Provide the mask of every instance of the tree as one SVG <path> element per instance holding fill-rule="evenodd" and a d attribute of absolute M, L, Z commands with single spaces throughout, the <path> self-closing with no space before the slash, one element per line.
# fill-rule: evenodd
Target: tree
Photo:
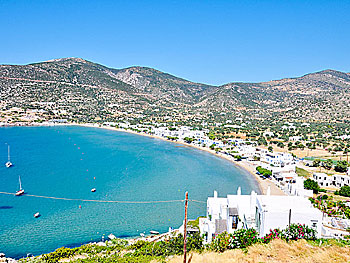
<path fill-rule="evenodd" d="M 216 137 L 215 136 L 211 131 L 208 135 L 209 139 L 211 140 L 215 140 Z"/>
<path fill-rule="evenodd" d="M 282 148 L 286 147 L 285 146 L 284 143 L 280 142 L 278 142 L 277 145 L 277 147 Z"/>
<path fill-rule="evenodd" d="M 234 157 L 236 161 L 241 161 L 242 160 L 242 156 L 238 155 L 234 155 L 236 156 L 232 156 Z"/>
<path fill-rule="evenodd" d="M 266 137 L 259 137 L 259 139 L 257 141 L 258 145 L 263 145 L 267 146 L 267 142 L 265 138 Z"/>
<path fill-rule="evenodd" d="M 214 150 L 216 145 L 214 144 L 212 144 L 212 146 L 211 144 L 209 148 L 212 150 Z"/>
<path fill-rule="evenodd" d="M 272 171 L 269 170 L 261 167 L 262 166 L 259 166 L 255 169 L 259 172 L 258 173 L 266 177 L 270 177 L 272 175 Z"/>
<path fill-rule="evenodd" d="M 339 193 L 339 195 L 347 197 L 350 197 L 350 186 L 345 186 L 341 187 L 341 188 L 338 193 Z"/>
<path fill-rule="evenodd" d="M 313 193 L 316 194 L 318 193 L 320 188 L 317 182 L 311 179 L 306 179 L 304 182 L 304 189 L 311 190 L 313 190 Z"/>
<path fill-rule="evenodd" d="M 321 160 L 319 159 L 314 159 L 313 162 L 312 166 L 315 167 L 319 167 L 321 162 Z"/>
<path fill-rule="evenodd" d="M 338 161 L 335 167 L 335 171 L 343 173 L 347 171 L 348 167 L 348 165 L 347 161 L 343 160 L 344 161 Z"/>
<path fill-rule="evenodd" d="M 327 159 L 327 160 L 322 162 L 322 166 L 326 169 L 330 170 L 333 166 L 333 161 L 331 159 Z"/>
<path fill-rule="evenodd" d="M 273 152 L 273 147 L 271 146 L 269 146 L 268 149 L 269 152 Z"/>
<path fill-rule="evenodd" d="M 191 144 L 194 140 L 194 138 L 186 137 L 185 136 L 184 140 L 186 143 Z"/>

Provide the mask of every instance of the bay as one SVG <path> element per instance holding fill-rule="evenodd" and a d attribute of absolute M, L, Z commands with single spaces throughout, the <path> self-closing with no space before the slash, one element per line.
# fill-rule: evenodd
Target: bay
<path fill-rule="evenodd" d="M 168 200 L 182 200 L 186 191 L 190 192 L 188 198 L 205 202 L 208 196 L 212 196 L 214 190 L 218 190 L 220 197 L 236 193 L 238 185 L 242 187 L 242 193 L 248 193 L 252 190 L 259 192 L 258 184 L 250 174 L 226 160 L 200 150 L 161 140 L 127 133 L 103 129 L 74 126 L 57 126 L 53 127 L 10 127 L 0 128 L 0 191 L 14 193 L 18 188 L 18 176 L 21 176 L 22 185 L 26 194 L 79 199 L 139 201 Z M 0 251 L 11 257 L 19 258 L 29 253 L 36 255 L 50 252 L 62 246 L 76 246 L 91 241 L 97 241 L 111 233 L 119 237 L 139 236 L 140 232 L 148 234 L 150 230 L 165 232 L 171 227 L 178 228 L 182 223 L 184 211 L 183 202 L 142 204 L 108 203 L 57 200 L 31 197 L 26 195 L 20 197 L 0 194 Z M 206 214 L 206 203 L 189 202 L 189 219 Z M 7 169 L 4 164 L 7 160 L 7 144 L 11 145 L 11 160 L 15 166 Z M 35 212 L 40 212 L 41 218 L 33 218 Z M 91 192 L 91 188 L 96 188 L 96 193 Z"/>

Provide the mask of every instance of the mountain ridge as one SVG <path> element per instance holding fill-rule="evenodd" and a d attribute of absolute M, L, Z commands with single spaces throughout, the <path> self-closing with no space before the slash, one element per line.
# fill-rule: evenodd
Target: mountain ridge
<path fill-rule="evenodd" d="M 233 82 L 218 86 L 194 82 L 149 67 L 135 66 L 118 69 L 112 68 L 80 58 L 60 58 L 42 62 L 38 62 L 25 65 L 0 65 L 0 87 L 1 99 L 6 102 L 7 107 L 22 104 L 29 106 L 41 101 L 49 99 L 56 103 L 59 107 L 68 108 L 75 113 L 83 111 L 78 118 L 93 112 L 92 116 L 97 117 L 100 112 L 104 118 L 114 116 L 115 112 L 128 111 L 128 107 L 147 116 L 154 115 L 154 108 L 158 107 L 159 112 L 155 115 L 169 116 L 169 109 L 193 116 L 197 115 L 202 116 L 210 114 L 216 115 L 224 112 L 239 116 L 248 114 L 253 118 L 274 118 L 280 116 L 287 118 L 323 119 L 328 118 L 336 119 L 341 118 L 350 119 L 350 113 L 348 109 L 350 102 L 350 73 L 328 69 L 295 77 L 255 83 Z M 88 101 L 89 105 L 77 105 L 84 100 Z M 5 90 L 10 90 L 13 96 L 6 94 Z M 116 105 L 114 109 L 110 110 L 109 104 Z M 12 98 L 18 96 L 18 103 Z"/>

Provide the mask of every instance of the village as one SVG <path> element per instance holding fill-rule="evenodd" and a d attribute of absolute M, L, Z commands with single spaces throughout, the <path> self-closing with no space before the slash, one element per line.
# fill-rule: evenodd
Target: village
<path fill-rule="evenodd" d="M 36 121 L 46 115 L 44 110 L 27 110 L 24 115 L 29 119 L 25 121 L 15 122 L 2 121 L 0 126 L 37 125 L 43 126 L 60 125 L 79 125 L 120 130 L 153 137 L 180 143 L 208 151 L 231 161 L 249 171 L 258 181 L 261 189 L 260 194 L 253 192 L 249 194 L 242 194 L 240 188 L 233 190 L 237 194 L 224 197 L 219 197 L 217 192 L 207 200 L 207 217 L 199 219 L 199 230 L 205 237 L 205 242 L 210 242 L 214 236 L 223 232 L 230 233 L 240 228 L 254 228 L 263 236 L 271 229 L 284 228 L 292 223 L 302 223 L 316 229 L 318 237 L 327 238 L 343 238 L 349 235 L 350 225 L 350 202 L 347 198 L 349 193 L 350 179 L 347 154 L 349 135 L 345 134 L 346 127 L 341 136 L 324 132 L 321 141 L 316 134 L 321 135 L 320 131 L 312 131 L 310 123 L 299 123 L 285 122 L 279 125 L 280 133 L 273 127 L 261 125 L 254 130 L 252 126 L 253 120 L 245 121 L 242 117 L 231 120 L 224 119 L 220 122 L 212 122 L 208 120 L 199 120 L 195 123 L 184 125 L 166 120 L 139 122 L 132 118 L 119 118 L 114 121 L 82 123 L 69 121 L 56 112 L 56 118 L 45 117 L 40 122 Z M 15 108 L 11 113 L 16 112 L 24 112 Z M 301 132 L 309 129 L 308 134 Z"/>
<path fill-rule="evenodd" d="M 247 229 L 252 228 L 256 229 L 261 237 L 266 235 L 270 230 L 278 228 L 283 229 L 292 223 L 304 224 L 316 230 L 318 238 L 344 238 L 349 235 L 350 225 L 350 202 L 347 198 L 346 191 L 350 184 L 350 178 L 348 166 L 341 172 L 336 172 L 330 176 L 329 172 L 333 167 L 324 168 L 324 172 L 320 172 L 322 167 L 317 160 L 312 161 L 299 158 L 292 153 L 274 151 L 265 147 L 259 147 L 256 142 L 239 139 L 218 140 L 211 137 L 208 129 L 200 130 L 185 126 L 169 128 L 165 125 L 158 127 L 150 126 L 130 125 L 126 123 L 104 123 L 109 127 L 118 125 L 118 127 L 127 130 L 139 130 L 143 128 L 143 132 L 157 137 L 194 146 L 211 151 L 220 156 L 233 161 L 256 175 L 261 182 L 269 182 L 270 184 L 260 184 L 261 188 L 267 185 L 266 189 L 261 189 L 262 195 L 253 191 L 249 194 L 243 195 L 239 186 L 235 194 L 220 198 L 215 190 L 213 197 L 209 197 L 207 201 L 207 217 L 199 219 L 199 230 L 205 237 L 205 242 L 210 243 L 213 237 L 223 232 L 232 233 L 236 230 L 242 228 Z M 342 190 L 346 195 L 341 196 Z M 334 167 L 337 171 L 338 163 Z M 344 161 L 338 161 L 341 165 Z"/>

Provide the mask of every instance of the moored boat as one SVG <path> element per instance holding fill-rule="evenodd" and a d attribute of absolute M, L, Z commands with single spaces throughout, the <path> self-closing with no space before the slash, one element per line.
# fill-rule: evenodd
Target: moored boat
<path fill-rule="evenodd" d="M 24 189 L 22 189 L 20 175 L 19 178 L 19 190 L 15 192 L 17 193 L 14 195 L 19 196 L 24 194 Z"/>
<path fill-rule="evenodd" d="M 13 166 L 13 165 L 10 160 L 10 147 L 8 144 L 8 160 L 5 164 L 6 167 L 9 168 L 12 166 Z"/>
<path fill-rule="evenodd" d="M 158 235 L 160 233 L 157 231 L 151 230 L 150 232 L 151 234 Z"/>
<path fill-rule="evenodd" d="M 38 212 L 34 214 L 34 217 L 37 218 L 41 216 L 39 212 Z"/>
<path fill-rule="evenodd" d="M 91 191 L 92 192 L 96 192 L 96 188 L 92 188 Z"/>

